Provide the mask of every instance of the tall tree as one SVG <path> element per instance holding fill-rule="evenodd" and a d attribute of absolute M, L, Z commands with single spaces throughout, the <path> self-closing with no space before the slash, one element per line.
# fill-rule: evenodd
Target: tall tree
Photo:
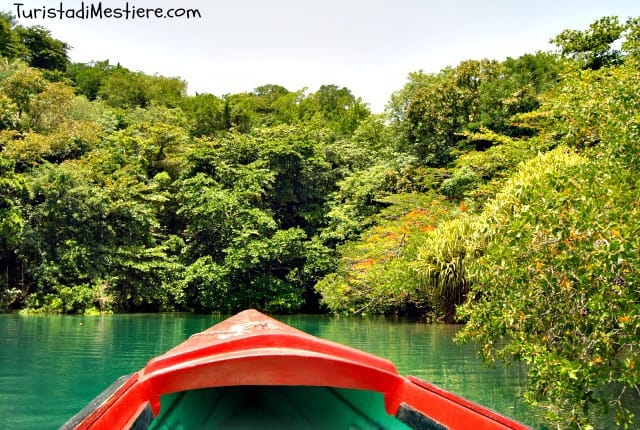
<path fill-rule="evenodd" d="M 302 117 L 308 121 L 315 121 L 334 129 L 343 134 L 351 134 L 357 127 L 360 121 L 369 116 L 370 112 L 366 105 L 360 98 L 356 98 L 348 88 L 330 84 L 332 85 L 322 85 L 315 93 L 311 94 L 301 102 L 300 107 L 302 113 Z"/>
<path fill-rule="evenodd" d="M 627 26 L 620 23 L 618 17 L 612 16 L 608 16 L 599 19 L 591 24 L 588 29 L 583 31 L 570 29 L 565 30 L 549 41 L 560 48 L 562 55 L 573 58 L 581 63 L 584 68 L 592 69 L 596 70 L 602 67 L 618 64 L 622 61 L 623 53 L 617 48 L 612 45 L 621 38 Z"/>
<path fill-rule="evenodd" d="M 68 51 L 71 47 L 66 43 L 52 37 L 50 31 L 40 26 L 24 27 L 18 26 L 16 30 L 23 45 L 26 47 L 27 51 L 24 56 L 24 60 L 32 67 L 49 70 L 65 71 L 69 64 Z"/>
<path fill-rule="evenodd" d="M 31 192 L 29 183 L 26 177 L 15 173 L 15 163 L 0 154 L 0 311 L 9 310 L 20 303 L 26 295 L 25 286 L 20 272 L 21 267 L 16 257 L 16 250 L 20 242 L 21 234 L 26 223 L 26 215 L 23 209 L 22 202 L 28 200 Z"/>
<path fill-rule="evenodd" d="M 492 79 L 498 74 L 499 66 L 497 62 L 486 60 L 478 61 L 471 60 L 460 63 L 456 68 L 449 68 L 436 75 L 421 79 L 422 83 L 410 97 L 406 110 L 406 116 L 408 123 L 408 137 L 411 149 L 424 163 L 434 166 L 443 166 L 452 159 L 451 151 L 462 137 L 461 133 L 468 125 L 479 121 L 481 113 L 480 92 L 482 84 Z"/>
<path fill-rule="evenodd" d="M 16 23 L 13 16 L 4 12 L 0 12 L 0 55 L 9 59 L 20 58 L 25 53 L 26 48 L 21 41 L 18 33 L 14 30 Z"/>

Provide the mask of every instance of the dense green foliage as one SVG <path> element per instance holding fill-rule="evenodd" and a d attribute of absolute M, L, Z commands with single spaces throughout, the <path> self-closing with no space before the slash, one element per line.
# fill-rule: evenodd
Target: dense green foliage
<path fill-rule="evenodd" d="M 575 72 L 567 76 L 565 84 L 537 113 L 539 126 L 554 132 L 549 138 L 559 139 L 567 147 L 579 149 L 583 156 L 568 164 L 556 158 L 536 159 L 520 167 L 518 179 L 513 179 L 481 216 L 485 222 L 483 255 L 472 262 L 473 294 L 481 300 L 468 302 L 460 315 L 470 319 L 459 337 L 479 341 L 487 358 L 522 359 L 528 363 L 531 380 L 529 399 L 546 403 L 551 414 L 561 422 L 569 420 L 584 426 L 590 421 L 592 409 L 615 410 L 617 424 L 631 426 L 632 416 L 627 408 L 637 400 L 639 379 L 637 350 L 640 337 L 640 292 L 638 285 L 640 238 L 638 179 L 640 126 L 638 114 L 640 106 L 637 62 L 629 60 L 623 66 L 596 72 Z M 504 201 L 513 201 L 508 210 L 494 210 L 493 206 Z"/>
<path fill-rule="evenodd" d="M 233 312 L 250 306 L 277 313 L 319 309 L 319 299 L 313 284 L 335 266 L 333 250 L 320 235 L 325 228 L 331 193 L 338 189 L 337 183 L 351 171 L 350 158 L 340 150 L 370 114 L 365 104 L 347 89 L 327 84 L 314 93 L 292 92 L 278 85 L 263 85 L 253 92 L 217 97 L 206 93 L 187 97 L 183 80 L 134 72 L 105 62 L 49 66 L 29 60 L 39 51 L 56 47 L 66 53 L 67 46 L 52 39 L 44 29 L 19 27 L 3 14 L 4 46 L 0 74 L 0 156 L 1 176 L 0 307 L 5 310 L 25 307 L 50 312 L 69 312 L 182 310 Z M 367 129 L 381 127 L 368 122 Z"/>
<path fill-rule="evenodd" d="M 331 85 L 293 91 L 272 83 L 238 95 L 186 94 L 186 83 L 178 78 L 145 75 L 105 61 L 69 65 L 66 43 L 53 39 L 45 29 L 19 27 L 4 13 L 0 20 L 0 310 L 71 312 L 186 310 L 229 313 L 252 306 L 270 312 L 322 311 L 350 314 L 413 314 L 436 320 L 466 322 L 457 339 L 477 342 L 486 360 L 523 360 L 529 368 L 530 386 L 527 399 L 548 409 L 549 415 L 561 427 L 589 428 L 600 423 L 597 412 L 608 413 L 620 427 L 633 427 L 632 405 L 640 401 L 639 193 L 640 145 L 640 19 L 604 17 L 584 31 L 566 30 L 553 39 L 559 53 L 535 53 L 501 61 L 469 60 L 436 73 L 412 72 L 405 86 L 392 96 L 386 114 L 374 116 L 348 88 Z"/>

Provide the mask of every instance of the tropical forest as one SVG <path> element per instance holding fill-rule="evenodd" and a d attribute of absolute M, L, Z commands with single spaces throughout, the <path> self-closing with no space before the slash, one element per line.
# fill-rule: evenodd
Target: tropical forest
<path fill-rule="evenodd" d="M 0 24 L 0 312 L 87 314 L 178 311 L 227 314 L 252 307 L 271 314 L 314 313 L 411 316 L 425 322 L 462 323 L 455 341 L 475 343 L 487 363 L 524 362 L 528 373 L 527 401 L 544 410 L 549 420 L 560 428 L 593 429 L 601 415 L 610 416 L 621 429 L 640 425 L 631 405 L 640 401 L 640 18 L 603 17 L 587 27 L 549 36 L 555 49 L 502 60 L 470 59 L 433 73 L 409 70 L 406 84 L 392 95 L 384 113 L 375 114 L 350 89 L 328 83 L 314 91 L 266 84 L 244 94 L 187 94 L 187 83 L 180 78 L 150 75 L 107 61 L 71 63 L 68 45 L 40 26 L 22 27 L 7 13 L 1 13 Z"/>

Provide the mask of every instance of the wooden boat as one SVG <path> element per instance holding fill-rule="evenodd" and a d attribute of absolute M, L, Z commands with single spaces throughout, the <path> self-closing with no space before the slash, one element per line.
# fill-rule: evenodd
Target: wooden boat
<path fill-rule="evenodd" d="M 65 429 L 187 429 L 215 428 L 332 429 L 524 429 L 528 427 L 414 377 L 402 377 L 391 362 L 361 351 L 309 335 L 253 310 L 247 310 L 191 337 L 183 343 L 153 359 L 141 371 L 120 378 L 60 428 Z"/>

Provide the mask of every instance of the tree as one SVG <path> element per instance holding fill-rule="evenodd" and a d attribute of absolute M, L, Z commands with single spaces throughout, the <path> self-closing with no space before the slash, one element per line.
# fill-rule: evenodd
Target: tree
<path fill-rule="evenodd" d="M 29 103 L 28 118 L 27 122 L 33 130 L 44 133 L 56 131 L 65 121 L 69 115 L 73 106 L 75 95 L 72 88 L 66 85 L 59 83 L 50 83 L 45 86 L 41 92 L 34 96 Z"/>
<path fill-rule="evenodd" d="M 360 98 L 356 98 L 347 87 L 340 88 L 336 85 L 322 85 L 318 90 L 301 101 L 300 106 L 301 116 L 308 121 L 312 120 L 326 123 L 329 127 L 333 127 L 339 133 L 348 135 L 352 133 L 357 127 L 360 121 L 370 115 L 370 112 Z"/>
<path fill-rule="evenodd" d="M 303 128 L 280 125 L 267 128 L 257 128 L 248 133 L 231 133 L 209 141 L 202 141 L 187 152 L 185 170 L 176 185 L 178 191 L 178 213 L 186 244 L 183 255 L 188 269 L 184 286 L 189 302 L 198 309 L 217 310 L 227 312 L 251 305 L 274 311 L 292 312 L 307 304 L 312 309 L 317 301 L 312 285 L 330 266 L 328 251 L 320 242 L 308 239 L 322 226 L 324 204 L 331 188 L 331 165 L 325 162 L 321 135 Z"/>
<path fill-rule="evenodd" d="M 26 48 L 23 44 L 18 34 L 15 30 L 16 23 L 13 16 L 4 12 L 0 12 L 0 56 L 10 59 L 20 58 L 25 52 Z"/>
<path fill-rule="evenodd" d="M 10 75 L 0 81 L 0 89 L 15 103 L 18 108 L 18 112 L 19 116 L 28 111 L 31 100 L 35 95 L 44 89 L 47 83 L 41 72 L 26 65 L 19 61 L 12 63 L 10 70 Z"/>
<path fill-rule="evenodd" d="M 281 228 L 301 227 L 311 235 L 322 225 L 328 193 L 333 189 L 332 178 L 332 166 L 327 162 L 323 147 L 323 134 L 315 134 L 304 128 L 284 125 L 256 130 L 254 134 L 258 144 L 257 163 L 265 167 L 274 174 L 273 184 L 266 200 Z"/>
<path fill-rule="evenodd" d="M 186 97 L 182 100 L 181 105 L 182 109 L 186 112 L 190 125 L 190 129 L 191 135 L 196 137 L 207 136 L 213 136 L 217 133 L 228 130 L 227 125 L 224 120 L 224 114 L 225 102 L 214 95 L 210 94 L 196 94 L 198 95 Z"/>
<path fill-rule="evenodd" d="M 20 275 L 20 265 L 16 258 L 16 250 L 19 245 L 23 230 L 26 223 L 26 217 L 22 203 L 30 198 L 31 194 L 30 184 L 26 177 L 15 173 L 15 163 L 0 154 L 0 311 L 10 310 L 15 306 L 19 306 L 26 295 L 23 279 Z"/>
<path fill-rule="evenodd" d="M 188 135 L 183 128 L 161 122 L 139 121 L 122 130 L 115 133 L 110 138 L 111 142 L 121 150 L 131 162 L 144 172 L 147 178 L 152 178 L 163 171 L 176 178 L 180 175 L 181 162 L 180 158 L 188 140 Z"/>
<path fill-rule="evenodd" d="M 624 55 L 618 48 L 614 48 L 612 44 L 621 38 L 627 26 L 620 23 L 618 18 L 614 16 L 606 16 L 590 24 L 589 29 L 584 31 L 576 30 L 565 30 L 549 41 L 559 47 L 562 55 L 575 59 L 585 68 L 596 70 L 606 66 L 620 64 Z"/>
<path fill-rule="evenodd" d="M 17 254 L 33 284 L 27 304 L 34 308 L 43 308 L 52 312 L 80 312 L 93 307 L 125 311 L 171 309 L 180 304 L 179 291 L 174 288 L 175 273 L 179 273 L 179 267 L 170 253 L 170 247 L 163 242 L 158 220 L 158 212 L 163 208 L 157 204 L 163 197 L 148 198 L 153 186 L 129 174 L 113 174 L 101 183 L 90 163 L 73 161 L 58 165 L 44 164 L 34 171 L 33 198 L 24 206 L 29 217 L 21 235 Z"/>
<path fill-rule="evenodd" d="M 256 112 L 268 114 L 273 112 L 273 104 L 280 98 L 289 94 L 289 91 L 281 85 L 270 84 L 266 84 L 255 88 L 252 93 L 258 100 Z"/>
<path fill-rule="evenodd" d="M 125 108 L 141 107 L 145 108 L 154 103 L 164 106 L 175 107 L 180 103 L 186 92 L 186 83 L 180 79 L 160 76 L 150 76 L 140 72 L 134 72 L 117 65 L 114 69 L 108 68 L 96 94 L 103 99 L 111 106 Z"/>
<path fill-rule="evenodd" d="M 627 30 L 624 41 L 622 45 L 622 50 L 627 54 L 633 57 L 638 58 L 640 55 L 640 16 L 635 18 L 629 18 L 627 22 Z"/>
<path fill-rule="evenodd" d="M 280 229 L 267 208 L 261 208 L 260 201 L 243 187 L 235 184 L 235 189 L 223 186 L 202 172 L 181 182 L 178 198 L 180 205 L 178 214 L 184 222 L 186 246 L 184 252 L 188 262 L 183 286 L 188 304 L 199 310 L 234 312 L 245 307 L 256 307 L 274 312 L 288 312 L 297 310 L 304 303 L 306 291 L 302 267 L 306 260 L 305 241 L 307 235 L 300 229 Z M 253 174 L 255 190 L 261 188 L 260 174 Z"/>
<path fill-rule="evenodd" d="M 327 162 L 324 150 L 324 135 L 302 127 L 281 125 L 267 128 L 259 128 L 248 134 L 230 134 L 215 140 L 212 144 L 196 148 L 188 154 L 189 166 L 186 174 L 206 173 L 218 183 L 227 188 L 241 188 L 260 202 L 260 207 L 268 209 L 276 221 L 279 227 L 285 229 L 295 227 L 303 228 L 311 236 L 321 226 L 328 195 L 333 188 L 332 166 Z"/>
<path fill-rule="evenodd" d="M 257 102 L 256 97 L 249 93 L 238 93 L 236 94 L 229 94 L 224 96 L 225 104 L 223 110 L 223 123 L 227 126 L 226 129 L 230 131 L 235 131 L 241 133 L 246 133 L 250 131 L 253 126 L 258 124 L 255 117 L 257 116 L 256 107 Z"/>
<path fill-rule="evenodd" d="M 103 60 L 86 64 L 78 63 L 74 63 L 67 67 L 66 74 L 72 81 L 77 92 L 86 96 L 90 100 L 94 100 L 97 98 L 104 81 L 115 67 L 110 65 L 108 60 Z"/>
<path fill-rule="evenodd" d="M 148 106 L 150 102 L 146 86 L 146 80 L 141 73 L 137 74 L 132 72 L 125 68 L 118 66 L 105 78 L 98 92 L 98 96 L 105 100 L 108 105 L 115 107 L 127 108 Z"/>
<path fill-rule="evenodd" d="M 557 56 L 549 53 L 539 52 L 533 54 L 526 54 L 517 58 L 508 58 L 499 64 L 497 73 L 480 84 L 479 91 L 480 104 L 479 109 L 479 116 L 475 123 L 468 126 L 470 131 L 477 131 L 485 128 L 495 132 L 515 137 L 526 136 L 528 131 L 518 126 L 513 119 L 514 115 L 535 110 L 540 105 L 540 97 L 558 83 L 562 66 Z"/>
<path fill-rule="evenodd" d="M 430 239 L 430 235 L 441 221 L 445 219 L 449 210 L 444 200 L 431 194 L 407 193 L 392 195 L 378 199 L 387 206 L 362 224 L 369 224 L 375 221 L 375 225 L 363 231 L 360 236 L 338 246 L 339 258 L 337 270 L 321 279 L 315 287 L 322 295 L 322 301 L 332 312 L 350 314 L 369 314 L 374 313 L 397 314 L 428 314 L 435 319 L 445 314 L 444 305 L 439 308 L 434 307 L 441 304 L 440 295 L 435 293 L 435 289 L 424 287 L 419 271 L 415 270 L 414 265 L 422 244 Z"/>
<path fill-rule="evenodd" d="M 31 27 L 16 27 L 16 31 L 22 43 L 26 48 L 26 52 L 23 59 L 31 66 L 40 69 L 65 71 L 69 64 L 69 60 L 67 52 L 71 47 L 67 44 L 52 37 L 50 31 L 40 26 L 35 26 Z"/>
<path fill-rule="evenodd" d="M 172 108 L 179 106 L 186 93 L 186 82 L 178 77 L 168 77 L 156 75 L 148 76 L 145 78 L 149 81 L 148 86 L 148 96 L 151 102 Z"/>
<path fill-rule="evenodd" d="M 501 133 L 516 137 L 529 135 L 532 131 L 521 127 L 512 119 L 514 115 L 534 110 L 539 104 L 539 97 L 558 83 L 561 67 L 560 63 L 554 55 L 539 52 L 508 59 L 502 62 L 484 60 L 478 61 L 474 60 L 464 61 L 454 68 L 447 68 L 436 74 L 412 73 L 405 87 L 393 95 L 388 112 L 392 121 L 392 126 L 397 141 L 394 145 L 397 149 L 417 156 L 420 162 L 433 167 L 443 167 L 456 158 L 459 152 L 470 149 L 484 150 L 488 147 L 470 147 L 465 135 L 486 131 Z"/>
<path fill-rule="evenodd" d="M 452 158 L 451 152 L 460 140 L 462 131 L 471 124 L 479 121 L 481 113 L 481 96 L 480 91 L 483 83 L 496 78 L 499 69 L 498 62 L 485 60 L 479 61 L 470 60 L 461 63 L 455 68 L 448 68 L 438 74 L 420 79 L 425 84 L 419 85 L 410 98 L 406 108 L 406 118 L 408 122 L 408 138 L 411 149 L 423 163 L 433 166 L 445 166 Z"/>
<path fill-rule="evenodd" d="M 12 136 L 4 144 L 3 156 L 16 162 L 16 168 L 23 172 L 48 161 L 58 163 L 68 159 L 77 158 L 91 150 L 98 141 L 98 135 L 99 127 L 93 122 L 80 120 L 76 121 L 67 119 L 54 131 L 44 134 L 31 131 Z"/>
<path fill-rule="evenodd" d="M 271 103 L 275 123 L 290 124 L 288 125 L 299 124 L 301 113 L 300 106 L 305 97 L 306 87 L 297 91 L 285 93 L 281 95 Z"/>

